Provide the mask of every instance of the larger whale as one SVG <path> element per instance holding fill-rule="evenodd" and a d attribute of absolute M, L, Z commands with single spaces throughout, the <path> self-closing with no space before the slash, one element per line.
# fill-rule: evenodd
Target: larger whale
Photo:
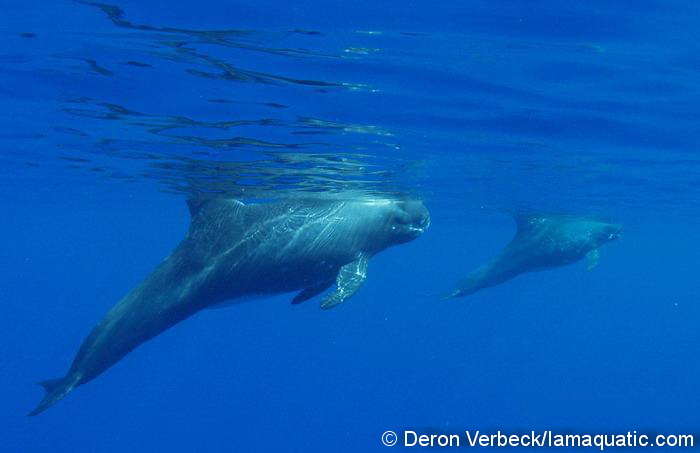
<path fill-rule="evenodd" d="M 526 272 L 537 271 L 570 264 L 587 257 L 589 261 L 589 269 L 596 265 L 599 256 L 598 247 L 620 237 L 622 227 L 618 224 L 614 224 L 587 217 L 571 215 L 559 215 L 519 214 L 514 216 L 517 228 L 515 236 L 499 255 L 489 262 L 478 268 L 461 281 L 449 297 L 463 297 L 484 289 L 498 285 Z"/>
<path fill-rule="evenodd" d="M 295 200 L 245 205 L 237 200 L 218 199 L 209 201 L 193 200 L 189 202 L 191 221 L 186 237 L 169 256 L 141 283 L 112 308 L 85 339 L 64 378 L 41 382 L 47 394 L 30 415 L 37 415 L 55 403 L 76 387 L 91 381 L 141 344 L 203 309 L 252 297 L 299 291 L 292 303 L 300 303 L 319 294 L 336 283 L 336 288 L 322 300 L 321 307 L 327 309 L 342 303 L 356 292 L 366 277 L 369 258 L 388 247 L 410 241 L 420 236 L 429 225 L 429 213 L 421 201 L 384 199 L 332 200 Z"/>

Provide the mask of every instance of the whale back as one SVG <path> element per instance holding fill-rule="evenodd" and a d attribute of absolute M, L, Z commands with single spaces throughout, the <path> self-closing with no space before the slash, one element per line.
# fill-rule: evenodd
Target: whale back
<path fill-rule="evenodd" d="M 188 204 L 192 218 L 186 243 L 205 258 L 210 257 L 214 251 L 226 249 L 243 241 L 247 247 L 255 247 L 263 244 L 293 249 L 303 255 L 313 254 L 324 249 L 342 249 L 353 255 L 361 251 L 373 255 L 387 247 L 412 240 L 419 236 L 429 224 L 429 215 L 422 203 L 387 200 L 370 201 L 363 200 L 300 199 L 246 205 L 239 201 L 227 199 L 211 199 L 207 200 L 191 199 Z"/>

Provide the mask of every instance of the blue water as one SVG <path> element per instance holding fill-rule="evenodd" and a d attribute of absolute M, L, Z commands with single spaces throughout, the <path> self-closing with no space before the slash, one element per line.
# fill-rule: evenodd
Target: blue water
<path fill-rule="evenodd" d="M 555 429 L 574 432 L 696 433 L 699 406 L 698 321 L 700 161 L 697 114 L 700 101 L 699 3 L 687 1 L 541 1 L 485 0 L 429 2 L 370 1 L 338 2 L 265 0 L 248 3 L 213 0 L 171 2 L 116 0 L 110 4 L 69 1 L 27 2 L 5 0 L 0 25 L 0 188 L 3 198 L 0 298 L 0 436 L 3 451 L 100 452 L 147 451 L 386 451 L 379 438 L 385 430 L 508 430 Z M 423 198 L 432 212 L 432 228 L 419 240 L 387 250 L 371 260 L 368 280 L 357 297 L 330 311 L 320 311 L 317 300 L 293 307 L 288 295 L 200 313 L 138 348 L 121 362 L 38 417 L 25 417 L 43 396 L 37 381 L 63 375 L 84 338 L 107 310 L 169 254 L 186 232 L 189 219 L 184 200 L 194 193 L 218 194 L 253 202 L 288 197 L 409 195 Z M 523 209 L 596 215 L 625 225 L 622 239 L 602 248 L 599 266 L 587 273 L 585 263 L 525 275 L 462 300 L 441 301 L 457 280 L 498 252 L 515 231 L 507 212 Z"/>

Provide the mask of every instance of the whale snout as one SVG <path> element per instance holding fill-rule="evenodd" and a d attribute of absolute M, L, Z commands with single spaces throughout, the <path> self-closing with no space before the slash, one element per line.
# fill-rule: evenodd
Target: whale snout
<path fill-rule="evenodd" d="M 406 202 L 404 209 L 409 219 L 408 223 L 411 228 L 422 233 L 430 226 L 430 213 L 423 203 L 419 201 L 412 201 L 410 202 Z"/>
<path fill-rule="evenodd" d="M 605 240 L 608 241 L 612 241 L 617 239 L 621 237 L 622 231 L 622 225 L 616 224 L 608 224 L 605 230 L 604 234 L 606 235 Z"/>
<path fill-rule="evenodd" d="M 428 210 L 422 202 L 417 200 L 411 200 L 398 203 L 401 213 L 395 220 L 396 224 L 394 229 L 404 233 L 410 237 L 407 239 L 413 239 L 421 235 L 427 230 L 430 225 L 430 214 Z"/>

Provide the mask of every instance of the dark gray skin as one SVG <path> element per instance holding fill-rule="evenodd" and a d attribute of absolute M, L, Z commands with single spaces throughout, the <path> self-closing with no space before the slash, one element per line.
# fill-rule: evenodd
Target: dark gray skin
<path fill-rule="evenodd" d="M 189 201 L 192 218 L 188 234 L 173 252 L 139 285 L 110 310 L 84 341 L 65 377 L 41 383 L 47 392 L 43 400 L 29 415 L 38 415 L 73 389 L 95 378 L 141 344 L 201 310 L 229 301 L 237 302 L 250 297 L 300 291 L 292 303 L 300 303 L 322 292 L 336 282 L 338 287 L 323 300 L 322 308 L 331 308 L 352 296 L 364 280 L 368 258 L 389 247 L 416 239 L 429 226 L 429 213 L 420 201 L 379 200 L 346 201 L 328 200 L 296 200 L 265 204 L 244 205 L 234 200 Z"/>
<path fill-rule="evenodd" d="M 457 288 L 449 297 L 462 297 L 507 281 L 523 273 L 542 270 L 574 263 L 588 256 L 590 262 L 589 269 L 597 263 L 598 247 L 619 237 L 622 229 L 620 225 L 607 223 L 588 218 L 563 215 L 522 215 L 516 217 L 517 231 L 515 237 L 495 259 L 477 269 L 459 283 Z"/>

